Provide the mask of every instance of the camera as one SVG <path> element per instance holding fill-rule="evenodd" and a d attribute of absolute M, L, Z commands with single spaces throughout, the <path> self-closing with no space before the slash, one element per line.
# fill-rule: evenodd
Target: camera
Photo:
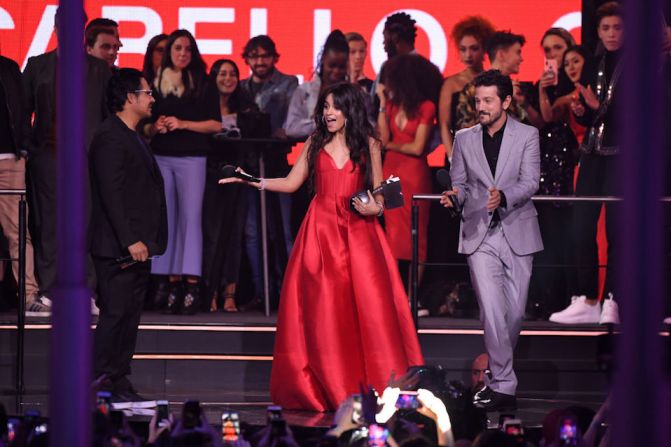
<path fill-rule="evenodd" d="M 415 391 L 401 391 L 395 405 L 399 409 L 412 410 L 416 410 L 422 406 L 418 399 L 417 392 Z"/>

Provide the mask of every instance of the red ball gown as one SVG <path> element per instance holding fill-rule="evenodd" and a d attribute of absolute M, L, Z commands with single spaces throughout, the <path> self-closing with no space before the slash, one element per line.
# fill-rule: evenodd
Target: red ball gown
<path fill-rule="evenodd" d="M 297 237 L 287 266 L 281 296 L 271 378 L 271 395 L 274 403 L 285 408 L 324 411 L 333 410 L 350 394 L 359 392 L 359 384 L 372 384 L 380 393 L 393 370 L 399 376 L 410 366 L 423 364 L 423 360 L 408 302 L 394 259 L 380 224 L 375 217 L 361 217 L 349 209 L 349 196 L 364 188 L 362 172 L 350 160 L 339 170 L 330 154 L 321 149 L 315 161 L 315 196 L 310 205 Z"/>

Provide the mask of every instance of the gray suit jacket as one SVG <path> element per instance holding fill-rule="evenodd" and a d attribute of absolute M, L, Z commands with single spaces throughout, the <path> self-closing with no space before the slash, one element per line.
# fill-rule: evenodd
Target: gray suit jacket
<path fill-rule="evenodd" d="M 505 237 L 513 252 L 518 255 L 526 255 L 543 250 L 543 246 L 537 219 L 537 212 L 530 198 L 538 190 L 540 174 L 540 155 L 538 130 L 534 127 L 523 124 L 508 116 L 497 164 L 495 177 L 493 177 L 487 161 L 482 143 L 482 126 L 478 124 L 471 128 L 461 130 L 455 135 L 450 173 L 453 185 L 459 190 L 458 199 L 463 208 L 458 252 L 469 255 L 476 251 L 484 239 L 493 216 L 485 207 L 489 196 L 488 188 L 494 186 L 505 194 L 507 205 L 498 209 Z"/>
<path fill-rule="evenodd" d="M 290 101 L 294 92 L 298 85 L 298 80 L 296 76 L 283 74 L 275 68 L 274 72 L 268 80 L 264 84 L 254 99 L 261 112 L 269 113 L 271 117 L 271 124 L 272 132 L 275 132 L 278 128 L 282 128 L 286 119 Z M 250 85 L 252 81 L 251 77 L 240 81 L 241 88 L 245 89 L 251 96 L 251 90 Z"/>

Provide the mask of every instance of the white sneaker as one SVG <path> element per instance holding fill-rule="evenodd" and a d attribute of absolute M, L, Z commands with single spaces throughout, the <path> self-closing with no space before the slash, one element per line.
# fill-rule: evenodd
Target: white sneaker
<path fill-rule="evenodd" d="M 96 316 L 98 316 L 100 312 L 99 309 L 96 304 L 94 296 L 90 298 L 91 304 L 91 315 Z"/>
<path fill-rule="evenodd" d="M 45 296 L 41 296 L 26 303 L 26 310 L 25 315 L 28 317 L 49 317 L 51 314 L 51 300 Z"/>
<path fill-rule="evenodd" d="M 594 324 L 598 323 L 601 312 L 599 305 L 591 305 L 586 302 L 587 299 L 585 295 L 573 296 L 571 299 L 571 304 L 562 311 L 553 313 L 550 317 L 549 321 L 562 324 Z"/>
<path fill-rule="evenodd" d="M 603 300 L 602 309 L 601 316 L 600 314 L 599 324 L 620 324 L 619 315 L 619 307 L 613 298 L 612 293 L 609 293 L 607 298 Z"/>

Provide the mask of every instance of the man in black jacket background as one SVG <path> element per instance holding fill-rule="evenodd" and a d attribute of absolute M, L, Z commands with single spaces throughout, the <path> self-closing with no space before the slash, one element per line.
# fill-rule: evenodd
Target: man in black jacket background
<path fill-rule="evenodd" d="M 100 314 L 94 337 L 94 370 L 96 377 L 106 374 L 109 381 L 109 387 L 115 402 L 138 402 L 142 401 L 128 379 L 145 295 L 150 273 L 149 258 L 165 251 L 167 240 L 167 218 L 162 176 L 149 148 L 135 130 L 140 120 L 151 117 L 151 108 L 154 101 L 150 87 L 139 70 L 124 68 L 113 75 L 107 88 L 107 103 L 113 114 L 103 122 L 94 135 L 89 150 L 89 170 L 92 192 L 92 212 L 89 231 L 91 253 L 97 277 Z"/>
<path fill-rule="evenodd" d="M 22 77 L 24 93 L 24 126 L 29 126 L 22 142 L 22 149 L 27 150 L 29 157 L 27 166 L 29 195 L 30 221 L 35 251 L 35 268 L 39 282 L 41 295 L 37 301 L 46 309 L 50 311 L 51 303 L 50 297 L 56 281 L 57 248 L 56 231 L 56 201 L 69 199 L 57 197 L 56 136 L 56 120 L 68 117 L 57 117 L 56 86 L 56 74 L 59 61 L 59 48 L 46 53 L 29 58 Z M 95 130 L 107 116 L 107 109 L 105 105 L 105 89 L 110 76 L 110 70 L 105 62 L 90 55 L 85 55 L 86 83 L 80 87 L 85 91 L 85 100 L 86 122 L 73 124 L 84 126 L 86 147 L 88 147 Z M 95 287 L 95 279 L 90 259 L 87 265 L 87 286 L 91 288 Z M 56 13 L 54 28 L 59 28 L 60 8 Z M 97 314 L 98 310 L 92 300 L 92 313 Z"/>

